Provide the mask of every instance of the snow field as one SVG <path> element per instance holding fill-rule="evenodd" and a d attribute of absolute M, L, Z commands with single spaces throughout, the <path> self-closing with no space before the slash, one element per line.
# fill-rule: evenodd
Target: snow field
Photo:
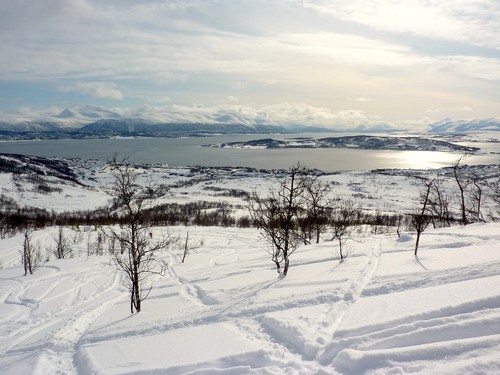
<path fill-rule="evenodd" d="M 180 263 L 181 249 L 177 246 L 161 254 L 169 265 L 167 275 L 154 277 L 152 290 L 140 314 L 130 315 L 128 293 L 123 285 L 123 276 L 111 265 L 108 256 L 77 256 L 71 259 L 49 261 L 33 275 L 24 277 L 20 263 L 12 262 L 0 271 L 0 373 L 5 374 L 34 373 L 75 374 L 79 373 L 114 374 L 132 373 L 193 374 L 379 374 L 393 373 L 494 374 L 500 369 L 500 325 L 499 224 L 478 224 L 465 227 L 430 230 L 424 233 L 418 259 L 412 255 L 413 242 L 407 233 L 400 242 L 395 235 L 368 236 L 352 242 L 353 253 L 341 264 L 333 243 L 327 242 L 301 247 L 292 255 L 289 276 L 280 279 L 256 230 L 224 228 L 170 228 L 171 233 L 183 236 L 188 231 L 192 240 L 204 239 L 204 245 L 188 255 L 184 264 Z M 2 259 L 9 254 L 14 258 L 21 236 L 0 241 Z M 36 232 L 36 238 L 49 240 L 50 230 Z"/>
<path fill-rule="evenodd" d="M 159 254 L 169 265 L 166 275 L 149 278 L 153 287 L 139 314 L 130 315 L 128 294 L 123 274 L 114 267 L 109 256 L 87 256 L 86 243 L 89 228 L 65 229 L 75 251 L 72 259 L 50 260 L 33 274 L 24 277 L 19 254 L 23 235 L 0 240 L 0 374 L 353 374 L 498 374 L 500 368 L 500 224 L 490 223 L 442 229 L 428 229 L 423 233 L 418 257 L 413 256 L 414 237 L 410 233 L 383 235 L 363 234 L 348 243 L 352 252 L 345 262 L 338 262 L 337 243 L 327 242 L 300 247 L 291 257 L 291 266 L 287 278 L 279 278 L 265 244 L 255 229 L 183 227 L 156 228 L 154 233 L 166 230 L 182 239 L 188 231 L 190 240 L 205 242 L 181 263 L 181 243 Z M 374 211 L 396 212 L 413 208 L 419 188 L 414 179 L 403 175 L 390 176 L 367 172 L 346 172 L 320 177 L 334 185 L 334 195 L 355 198 L 363 208 Z M 184 168 L 152 168 L 141 172 L 152 172 L 158 183 L 173 184 L 202 176 L 198 184 L 174 189 L 160 201 L 181 203 L 199 200 L 223 201 L 244 205 L 242 199 L 216 196 L 212 187 L 264 192 L 273 181 L 272 176 L 240 175 L 231 171 L 213 175 L 210 179 Z M 60 212 L 70 209 L 92 209 L 108 200 L 102 188 L 110 183 L 109 171 L 99 166 L 92 170 L 91 188 L 68 184 L 63 186 L 63 193 L 35 194 L 29 185 L 20 189 L 8 175 L 0 174 L 1 191 L 22 204 L 31 204 Z M 56 227 L 33 233 L 33 239 L 45 248 L 53 245 Z M 247 214 L 243 208 L 232 214 Z"/>

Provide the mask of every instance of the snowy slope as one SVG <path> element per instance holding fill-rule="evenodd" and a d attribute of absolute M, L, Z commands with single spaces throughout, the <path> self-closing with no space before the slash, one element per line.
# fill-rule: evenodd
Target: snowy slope
<path fill-rule="evenodd" d="M 5 374 L 36 373 L 86 373 L 113 374 L 132 373 L 329 374 L 419 373 L 434 374 L 496 374 L 500 369 L 500 245 L 500 227 L 498 223 L 428 231 L 424 233 L 418 259 L 412 255 L 413 242 L 407 234 L 398 242 L 397 237 L 388 235 L 361 237 L 351 243 L 353 254 L 344 262 L 339 264 L 334 246 L 329 242 L 302 247 L 293 255 L 290 273 L 285 279 L 278 279 L 263 243 L 255 230 L 208 228 L 188 228 L 191 238 L 204 239 L 205 245 L 180 263 L 180 249 L 171 249 L 161 255 L 170 265 L 166 276 L 157 278 L 141 313 L 130 316 L 127 293 L 122 284 L 122 275 L 111 265 L 108 256 L 85 256 L 84 241 L 73 246 L 84 254 L 65 260 L 51 260 L 33 275 L 24 277 L 18 259 L 21 237 L 0 240 L 0 254 L 4 267 L 0 272 L 0 373 Z M 35 238 L 45 244 L 52 241 L 48 230 L 37 232 Z M 183 236 L 185 228 L 169 229 Z"/>
<path fill-rule="evenodd" d="M 140 314 L 130 315 L 128 294 L 123 274 L 116 269 L 108 255 L 87 255 L 87 248 L 96 238 L 95 227 L 64 228 L 74 251 L 74 258 L 48 261 L 32 275 L 24 276 L 20 261 L 21 235 L 0 240 L 0 374 L 398 374 L 498 374 L 500 368 L 500 222 L 442 229 L 428 229 L 423 233 L 418 257 L 413 256 L 414 239 L 411 233 L 374 235 L 365 231 L 347 243 L 352 252 L 345 262 L 338 261 L 338 247 L 325 236 L 320 244 L 302 246 L 291 256 L 291 267 L 287 278 L 278 278 L 265 243 L 255 229 L 182 227 L 156 228 L 154 236 L 166 231 L 183 238 L 189 230 L 190 239 L 205 243 L 182 262 L 180 244 L 166 250 L 159 255 L 169 266 L 165 276 L 154 276 L 152 290 Z M 0 174 L 0 190 L 23 205 L 31 204 L 60 212 L 66 209 L 91 208 L 105 203 L 108 198 L 101 188 L 110 182 L 109 170 L 97 161 L 73 161 L 72 169 L 85 181 L 85 186 L 47 179 L 50 186 L 61 187 L 62 193 L 37 194 L 27 179 L 22 185 L 9 174 Z M 273 179 L 269 175 L 243 170 L 148 168 L 158 181 L 174 187 L 164 201 L 224 200 L 234 204 L 243 204 L 240 198 L 217 196 L 221 188 L 265 191 Z M 321 176 L 334 186 L 335 194 L 356 198 L 366 210 L 392 212 L 412 208 L 419 185 L 403 171 L 381 171 L 381 173 L 351 172 Z M 33 239 L 47 251 L 53 245 L 57 227 L 34 232 Z M 497 175 L 497 167 L 481 169 L 484 176 Z M 411 175 L 434 175 L 438 171 L 412 171 Z"/>

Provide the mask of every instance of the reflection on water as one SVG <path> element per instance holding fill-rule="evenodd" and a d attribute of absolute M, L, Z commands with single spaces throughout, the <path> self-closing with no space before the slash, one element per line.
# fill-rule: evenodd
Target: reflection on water
<path fill-rule="evenodd" d="M 203 144 L 209 144 L 251 140 L 271 136 L 267 135 L 234 135 L 205 138 L 148 138 L 126 139 L 24 141 L 0 142 L 0 152 L 42 156 L 70 157 L 106 160 L 116 151 L 122 156 L 128 156 L 132 162 L 155 164 L 159 163 L 174 166 L 246 166 L 258 168 L 286 168 L 299 161 L 308 167 L 329 171 L 342 170 L 366 170 L 386 168 L 403 168 L 424 169 L 448 166 L 460 157 L 460 153 L 414 151 L 364 150 L 348 149 L 271 149 L 267 150 L 225 149 L 202 147 Z M 499 154 L 482 154 L 473 156 L 467 159 L 467 164 L 499 164 Z M 282 135 L 272 135 L 277 139 L 291 137 Z M 496 144 L 496 152 L 500 152 L 500 142 Z M 311 136 L 309 133 L 296 136 Z M 312 135 L 318 138 L 322 135 Z"/>
<path fill-rule="evenodd" d="M 419 151 L 406 151 L 396 152 L 392 151 L 389 153 L 379 153 L 377 158 L 388 159 L 398 167 L 395 168 L 409 168 L 418 169 L 439 168 L 445 166 L 449 166 L 461 156 L 460 154 L 445 152 Z"/>

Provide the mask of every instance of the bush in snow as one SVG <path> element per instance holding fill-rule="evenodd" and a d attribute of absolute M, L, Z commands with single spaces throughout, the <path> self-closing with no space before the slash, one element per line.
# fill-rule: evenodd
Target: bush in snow
<path fill-rule="evenodd" d="M 55 246 L 52 250 L 52 252 L 57 259 L 62 259 L 66 258 L 73 257 L 73 251 L 70 244 L 70 239 L 65 235 L 62 227 L 59 227 L 57 234 L 53 238 L 55 242 Z"/>
<path fill-rule="evenodd" d="M 21 261 L 23 265 L 24 271 L 24 275 L 26 276 L 28 272 L 32 274 L 41 266 L 42 262 L 42 253 L 39 244 L 34 244 L 31 236 L 32 232 L 30 230 L 26 229 L 24 233 L 24 238 L 21 250 L 20 251 L 21 257 Z"/>

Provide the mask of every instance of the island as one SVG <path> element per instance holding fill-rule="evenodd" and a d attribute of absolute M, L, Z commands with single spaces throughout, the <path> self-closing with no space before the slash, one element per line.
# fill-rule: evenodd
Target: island
<path fill-rule="evenodd" d="M 330 137 L 317 139 L 304 137 L 287 140 L 278 140 L 271 138 L 266 138 L 241 142 L 233 142 L 218 144 L 212 144 L 202 145 L 206 147 L 244 149 L 314 148 L 342 148 L 355 149 L 378 150 L 426 151 L 459 152 L 476 152 L 480 148 L 461 145 L 445 141 L 414 136 L 378 136 L 356 135 L 352 136 Z"/>

